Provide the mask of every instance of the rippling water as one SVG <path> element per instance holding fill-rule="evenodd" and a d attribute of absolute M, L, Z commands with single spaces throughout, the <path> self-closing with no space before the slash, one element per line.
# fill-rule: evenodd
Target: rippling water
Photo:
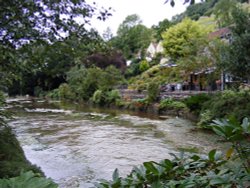
<path fill-rule="evenodd" d="M 43 101 L 17 100 L 8 100 L 9 107 L 14 113 L 14 119 L 9 123 L 15 132 L 25 152 L 26 157 L 33 163 L 41 167 L 47 177 L 50 177 L 62 187 L 80 187 L 84 188 L 93 187 L 93 183 L 101 179 L 110 179 L 115 168 L 119 168 L 120 174 L 124 176 L 129 173 L 134 165 L 138 165 L 150 160 L 159 161 L 166 158 L 170 158 L 169 153 L 176 153 L 181 150 L 196 151 L 202 153 L 207 152 L 213 148 L 224 148 L 218 144 L 218 138 L 211 134 L 199 131 L 193 131 L 194 127 L 190 121 L 175 117 L 169 117 L 164 119 L 155 117 L 148 117 L 144 114 L 137 115 L 109 110 L 91 109 L 77 105 L 69 107 L 63 107 L 58 103 L 50 103 Z"/>

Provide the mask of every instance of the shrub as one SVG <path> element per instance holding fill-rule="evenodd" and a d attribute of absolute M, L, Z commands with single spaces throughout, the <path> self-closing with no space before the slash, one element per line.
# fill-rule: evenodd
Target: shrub
<path fill-rule="evenodd" d="M 19 188 L 17 187 L 24 188 L 31 188 L 35 187 L 40 188 L 55 188 L 59 187 L 50 179 L 47 179 L 43 177 L 38 176 L 38 175 L 33 173 L 32 171 L 28 171 L 28 172 L 23 173 L 19 176 L 7 179 L 0 179 L 0 187 L 5 188 L 12 188 L 14 187 Z"/>
<path fill-rule="evenodd" d="M 139 69 L 142 73 L 143 72 L 149 69 L 150 67 L 149 62 L 148 64 L 147 60 L 143 60 L 140 62 Z"/>
<path fill-rule="evenodd" d="M 188 108 L 189 108 L 191 112 L 193 112 L 198 115 L 201 110 L 204 103 L 210 100 L 211 97 L 207 94 L 197 94 L 199 95 L 195 95 L 188 98 L 184 100 L 184 102 Z"/>
<path fill-rule="evenodd" d="M 59 98 L 62 100 L 70 100 L 75 99 L 75 95 L 72 91 L 69 85 L 65 83 L 63 85 L 62 83 L 59 87 L 59 92 L 58 90 Z"/>
<path fill-rule="evenodd" d="M 52 99 L 60 99 L 59 94 L 59 89 L 55 89 L 51 91 L 47 94 L 47 98 L 48 97 Z"/>
<path fill-rule="evenodd" d="M 228 118 L 233 116 L 234 117 L 239 121 L 240 121 L 245 117 L 249 117 L 250 115 L 250 92 L 248 91 L 234 91 L 229 90 L 222 92 L 215 95 L 208 101 L 203 103 L 203 106 L 200 115 L 200 121 L 202 121 L 202 124 L 209 123 L 214 119 L 221 118 Z M 206 114 L 206 111 L 209 111 L 209 117 L 207 116 L 205 122 L 202 114 Z"/>
<path fill-rule="evenodd" d="M 91 99 L 94 104 L 103 105 L 104 105 L 105 101 L 105 93 L 101 90 L 96 90 L 93 95 Z"/>
<path fill-rule="evenodd" d="M 152 82 L 149 83 L 147 87 L 147 90 L 148 94 L 147 98 L 149 102 L 153 102 L 157 100 L 160 90 L 160 84 L 157 82 L 152 81 Z"/>
<path fill-rule="evenodd" d="M 187 108 L 186 104 L 180 101 L 176 101 L 170 98 L 166 98 L 168 99 L 161 100 L 160 104 L 160 108 L 161 110 L 166 109 L 178 109 L 176 110 L 183 109 L 187 109 Z"/>
<path fill-rule="evenodd" d="M 119 90 L 112 90 L 108 92 L 107 93 L 106 103 L 110 104 L 114 104 L 118 105 L 120 103 L 121 99 L 120 93 Z"/>

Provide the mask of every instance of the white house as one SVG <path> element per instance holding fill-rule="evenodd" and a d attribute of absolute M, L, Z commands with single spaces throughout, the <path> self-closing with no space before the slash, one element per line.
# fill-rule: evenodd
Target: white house
<path fill-rule="evenodd" d="M 152 41 L 146 51 L 146 59 L 147 61 L 151 61 L 153 57 L 154 58 L 155 57 L 157 53 L 163 53 L 164 49 L 163 48 L 161 40 L 159 43 L 153 42 Z"/>

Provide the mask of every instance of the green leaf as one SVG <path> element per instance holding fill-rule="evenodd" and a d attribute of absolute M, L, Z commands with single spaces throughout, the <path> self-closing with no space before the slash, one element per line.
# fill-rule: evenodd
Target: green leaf
<path fill-rule="evenodd" d="M 151 187 L 154 188 L 163 188 L 163 186 L 160 180 L 157 180 L 153 182 Z"/>
<path fill-rule="evenodd" d="M 208 155 L 210 161 L 215 161 L 216 149 L 214 149 L 210 151 Z"/>
<path fill-rule="evenodd" d="M 156 175 L 159 175 L 159 173 L 157 169 L 153 164 L 152 162 L 144 162 L 143 164 L 147 170 L 147 171 L 152 173 Z"/>

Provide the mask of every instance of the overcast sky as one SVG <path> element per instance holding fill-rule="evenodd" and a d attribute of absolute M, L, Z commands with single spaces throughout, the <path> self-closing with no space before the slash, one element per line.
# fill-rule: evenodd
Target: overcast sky
<path fill-rule="evenodd" d="M 183 0 L 176 0 L 176 4 L 174 8 L 169 5 L 171 4 L 164 4 L 165 0 L 87 0 L 90 4 L 94 1 L 97 3 L 98 7 L 102 7 L 102 6 L 106 8 L 111 7 L 114 9 L 113 15 L 108 20 L 104 22 L 93 19 L 91 23 L 93 27 L 97 29 L 101 35 L 109 26 L 111 29 L 113 34 L 115 35 L 118 27 L 125 19 L 128 15 L 135 14 L 139 15 L 143 22 L 143 25 L 150 27 L 153 25 L 156 25 L 167 17 L 170 21 L 173 16 L 182 12 L 185 10 L 187 5 L 183 6 Z"/>

